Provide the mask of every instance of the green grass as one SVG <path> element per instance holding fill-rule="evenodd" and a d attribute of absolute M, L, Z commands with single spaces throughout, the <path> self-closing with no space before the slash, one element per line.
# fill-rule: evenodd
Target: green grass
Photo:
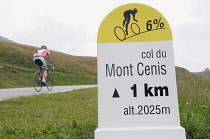
<path fill-rule="evenodd" d="M 30 138 L 41 139 L 54 139 L 52 138 L 61 139 L 67 138 L 70 139 L 86 139 L 93 138 L 95 130 L 97 126 L 97 92 L 95 87 L 90 89 L 86 89 L 78 90 L 71 92 L 52 94 L 46 94 L 29 97 L 23 97 L 15 99 L 0 101 L 0 138 L 5 139 L 12 138 L 16 139 L 17 138 L 24 138 L 32 139 Z"/>

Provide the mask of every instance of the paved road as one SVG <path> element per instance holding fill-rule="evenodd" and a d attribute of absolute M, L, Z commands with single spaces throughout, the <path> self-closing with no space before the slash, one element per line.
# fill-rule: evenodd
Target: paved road
<path fill-rule="evenodd" d="M 3 100 L 12 98 L 16 98 L 22 96 L 29 96 L 41 94 L 46 93 L 54 93 L 70 91 L 78 89 L 86 88 L 90 88 L 97 87 L 97 85 L 79 85 L 75 86 L 54 86 L 52 91 L 48 91 L 46 87 L 43 87 L 41 91 L 42 92 L 36 92 L 34 88 L 33 87 L 29 88 L 22 88 L 6 89 L 0 89 L 0 100 Z"/>

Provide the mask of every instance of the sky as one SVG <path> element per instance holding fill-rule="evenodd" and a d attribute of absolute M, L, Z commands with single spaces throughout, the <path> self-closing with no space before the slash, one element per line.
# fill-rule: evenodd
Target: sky
<path fill-rule="evenodd" d="M 175 60 L 175 65 L 186 69 L 192 72 L 203 71 L 207 68 L 210 68 L 210 19 L 209 15 L 210 11 L 210 0 L 160 0 L 156 1 L 152 0 L 74 0 L 76 1 L 70 0 L 0 0 L 0 36 L 7 38 L 19 43 L 39 47 L 42 45 L 47 45 L 49 49 L 77 56 L 97 56 L 97 34 L 100 24 L 107 14 L 119 6 L 130 3 L 140 3 L 148 5 L 154 8 L 163 14 L 168 21 L 172 29 L 173 37 Z"/>

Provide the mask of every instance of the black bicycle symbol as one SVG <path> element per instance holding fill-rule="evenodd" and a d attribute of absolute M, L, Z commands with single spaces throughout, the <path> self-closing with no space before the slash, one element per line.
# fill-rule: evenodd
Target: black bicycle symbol
<path fill-rule="evenodd" d="M 131 29 L 134 34 L 134 35 L 127 37 L 125 30 L 121 27 L 120 26 L 116 26 L 114 29 L 115 36 L 116 36 L 118 40 L 123 41 L 127 39 L 135 36 L 139 34 L 140 34 L 140 26 L 139 28 L 138 24 L 134 23 L 131 24 Z"/>

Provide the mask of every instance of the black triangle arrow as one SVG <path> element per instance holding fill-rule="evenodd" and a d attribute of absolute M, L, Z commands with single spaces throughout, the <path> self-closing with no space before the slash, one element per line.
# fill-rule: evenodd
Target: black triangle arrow
<path fill-rule="evenodd" d="M 116 88 L 115 88 L 113 96 L 113 98 L 119 98 L 120 97 Z"/>

